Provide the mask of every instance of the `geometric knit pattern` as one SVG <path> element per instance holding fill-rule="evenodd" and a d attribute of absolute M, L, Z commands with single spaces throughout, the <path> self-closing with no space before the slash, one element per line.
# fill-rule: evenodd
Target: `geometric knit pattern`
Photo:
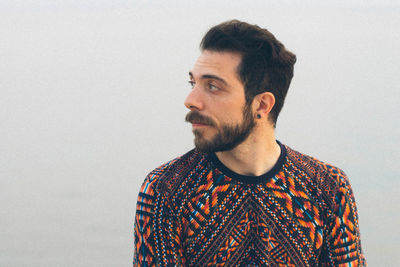
<path fill-rule="evenodd" d="M 281 155 L 275 167 L 266 174 L 258 177 L 250 177 L 237 174 L 224 167 L 214 154 L 206 154 L 194 150 L 157 168 L 147 176 L 140 190 L 138 198 L 135 220 L 135 235 L 134 266 L 365 266 L 366 262 L 362 253 L 355 200 L 347 177 L 340 169 L 295 151 L 288 147 L 279 143 L 281 147 Z"/>

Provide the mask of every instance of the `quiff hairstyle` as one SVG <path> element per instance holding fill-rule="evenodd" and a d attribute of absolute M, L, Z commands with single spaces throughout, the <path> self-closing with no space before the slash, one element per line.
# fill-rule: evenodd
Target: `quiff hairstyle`
<path fill-rule="evenodd" d="M 246 103 L 250 104 L 255 96 L 264 92 L 271 92 L 275 98 L 275 104 L 270 113 L 269 117 L 275 128 L 278 116 L 283 106 L 284 102 L 293 74 L 293 70 L 296 60 L 296 56 L 285 48 L 283 44 L 274 37 L 274 35 L 267 30 L 260 27 L 236 20 L 229 20 L 213 27 L 206 33 L 201 42 L 200 47 L 202 51 L 207 50 L 219 52 L 239 52 L 242 56 L 241 62 L 238 67 L 238 75 L 245 88 Z"/>

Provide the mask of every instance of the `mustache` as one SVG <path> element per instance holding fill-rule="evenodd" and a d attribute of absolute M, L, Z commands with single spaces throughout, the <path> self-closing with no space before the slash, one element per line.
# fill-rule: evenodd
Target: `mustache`
<path fill-rule="evenodd" d="M 191 111 L 186 115 L 185 120 L 186 122 L 195 123 L 199 123 L 208 125 L 213 126 L 215 126 L 215 124 L 213 120 L 210 117 L 202 115 L 199 112 L 195 111 Z"/>

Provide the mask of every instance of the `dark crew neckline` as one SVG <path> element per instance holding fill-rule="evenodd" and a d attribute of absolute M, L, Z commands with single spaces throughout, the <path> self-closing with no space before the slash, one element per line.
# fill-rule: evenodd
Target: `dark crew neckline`
<path fill-rule="evenodd" d="M 271 170 L 259 176 L 250 176 L 238 174 L 227 167 L 219 160 L 215 153 L 209 153 L 208 156 L 211 161 L 217 169 L 219 169 L 222 173 L 231 178 L 238 181 L 249 184 L 255 184 L 265 182 L 270 178 L 276 175 L 282 168 L 284 164 L 286 157 L 286 147 L 277 140 L 276 141 L 279 145 L 281 149 L 281 152 L 278 160 Z"/>

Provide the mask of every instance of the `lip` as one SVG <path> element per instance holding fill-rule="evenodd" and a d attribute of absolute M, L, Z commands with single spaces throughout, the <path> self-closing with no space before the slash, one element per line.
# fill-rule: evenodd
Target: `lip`
<path fill-rule="evenodd" d="M 192 125 L 192 127 L 196 127 L 196 128 L 200 127 L 204 127 L 209 126 L 207 124 L 197 123 L 193 122 Z"/>

